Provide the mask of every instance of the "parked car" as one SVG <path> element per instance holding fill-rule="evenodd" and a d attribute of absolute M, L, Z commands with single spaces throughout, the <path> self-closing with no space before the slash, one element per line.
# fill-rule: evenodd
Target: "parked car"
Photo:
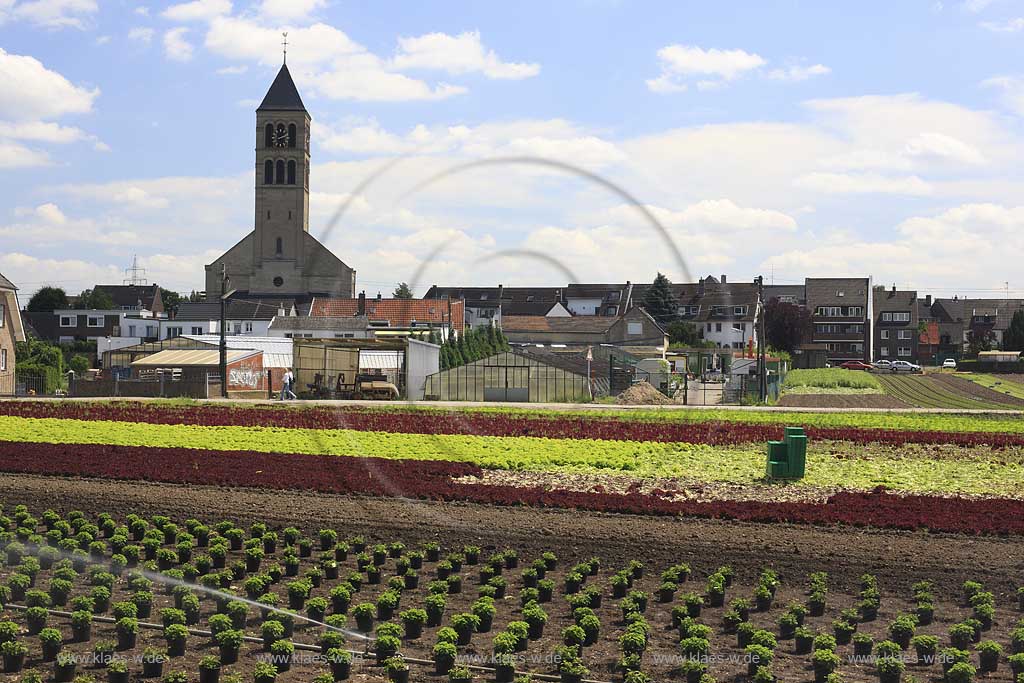
<path fill-rule="evenodd" d="M 891 369 L 892 362 L 888 360 L 879 360 L 872 363 L 872 367 L 877 370 L 887 371 Z"/>
<path fill-rule="evenodd" d="M 941 368 L 946 369 L 957 369 L 957 364 L 955 360 L 956 359 L 948 358 L 943 361 Z"/>
<path fill-rule="evenodd" d="M 853 360 L 844 362 L 839 366 L 842 368 L 852 370 L 862 370 L 869 371 L 873 369 L 873 366 L 869 364 L 862 361 Z"/>
<path fill-rule="evenodd" d="M 890 372 L 895 373 L 912 373 L 921 372 L 922 370 L 921 366 L 911 363 L 908 361 L 897 360 L 892 362 L 890 366 Z"/>

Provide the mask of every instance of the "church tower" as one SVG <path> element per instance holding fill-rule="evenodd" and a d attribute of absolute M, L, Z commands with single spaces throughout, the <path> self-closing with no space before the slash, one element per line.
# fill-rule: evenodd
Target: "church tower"
<path fill-rule="evenodd" d="M 288 277 L 304 269 L 304 237 L 308 233 L 310 138 L 311 117 L 304 106 L 287 66 L 283 65 L 256 113 L 255 231 L 253 261 L 256 268 L 255 281 L 249 284 L 251 293 L 293 292 L 299 283 L 285 281 Z"/>
<path fill-rule="evenodd" d="M 207 301 L 217 301 L 222 288 L 221 274 L 226 271 L 232 288 L 240 298 L 307 302 L 316 296 L 349 298 L 354 296 L 356 273 L 309 233 L 310 163 L 310 118 L 285 63 L 281 68 L 256 113 L 255 182 L 255 218 L 253 230 L 245 236 L 213 263 L 206 266 Z"/>

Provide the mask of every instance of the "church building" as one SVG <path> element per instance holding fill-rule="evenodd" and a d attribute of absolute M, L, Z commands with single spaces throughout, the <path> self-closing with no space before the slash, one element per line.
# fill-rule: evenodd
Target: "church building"
<path fill-rule="evenodd" d="M 309 301 L 314 297 L 354 297 L 356 273 L 309 233 L 310 163 L 310 118 L 285 63 L 280 70 L 256 113 L 255 225 L 253 230 L 218 259 L 205 267 L 207 301 L 217 301 L 221 293 L 221 278 L 224 271 L 229 279 L 228 290 L 237 290 L 237 298 Z"/>

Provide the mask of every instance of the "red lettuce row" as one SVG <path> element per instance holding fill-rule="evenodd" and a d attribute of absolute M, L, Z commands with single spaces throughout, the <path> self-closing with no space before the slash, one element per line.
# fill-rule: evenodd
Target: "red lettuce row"
<path fill-rule="evenodd" d="M 459 434 L 696 443 L 714 445 L 729 445 L 761 442 L 782 437 L 783 426 L 736 422 L 677 422 L 612 419 L 597 416 L 545 417 L 506 414 L 403 410 L 369 410 L 350 407 L 328 408 L 314 407 L 297 409 L 215 406 L 166 406 L 140 402 L 94 403 L 72 403 L 0 401 L 0 415 L 88 420 L 107 420 L 161 424 L 189 424 L 209 426 L 262 426 L 313 429 L 345 429 L 420 434 Z M 820 427 L 807 425 L 805 429 L 810 438 L 865 443 L 905 444 L 945 444 L 961 446 L 1024 447 L 1024 434 Z"/>
<path fill-rule="evenodd" d="M 892 494 L 884 491 L 838 493 L 823 503 L 735 501 L 673 501 L 652 493 L 633 491 L 623 494 L 596 491 L 584 492 L 459 482 L 455 479 L 480 474 L 480 467 L 467 463 L 226 451 L 200 451 L 192 449 L 0 442 L 0 472 L 25 473 L 272 489 L 313 490 L 329 493 L 465 501 L 487 504 L 565 508 L 618 513 L 687 516 L 757 522 L 841 525 L 978 534 L 1024 534 L 1024 501 L 1008 499 L 974 499 Z"/>

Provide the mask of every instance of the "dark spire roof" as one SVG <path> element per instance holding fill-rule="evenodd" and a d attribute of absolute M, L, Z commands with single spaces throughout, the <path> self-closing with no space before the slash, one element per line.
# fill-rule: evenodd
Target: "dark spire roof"
<path fill-rule="evenodd" d="M 282 66 L 278 74 L 257 111 L 271 110 L 276 111 L 306 111 L 286 64 Z"/>

